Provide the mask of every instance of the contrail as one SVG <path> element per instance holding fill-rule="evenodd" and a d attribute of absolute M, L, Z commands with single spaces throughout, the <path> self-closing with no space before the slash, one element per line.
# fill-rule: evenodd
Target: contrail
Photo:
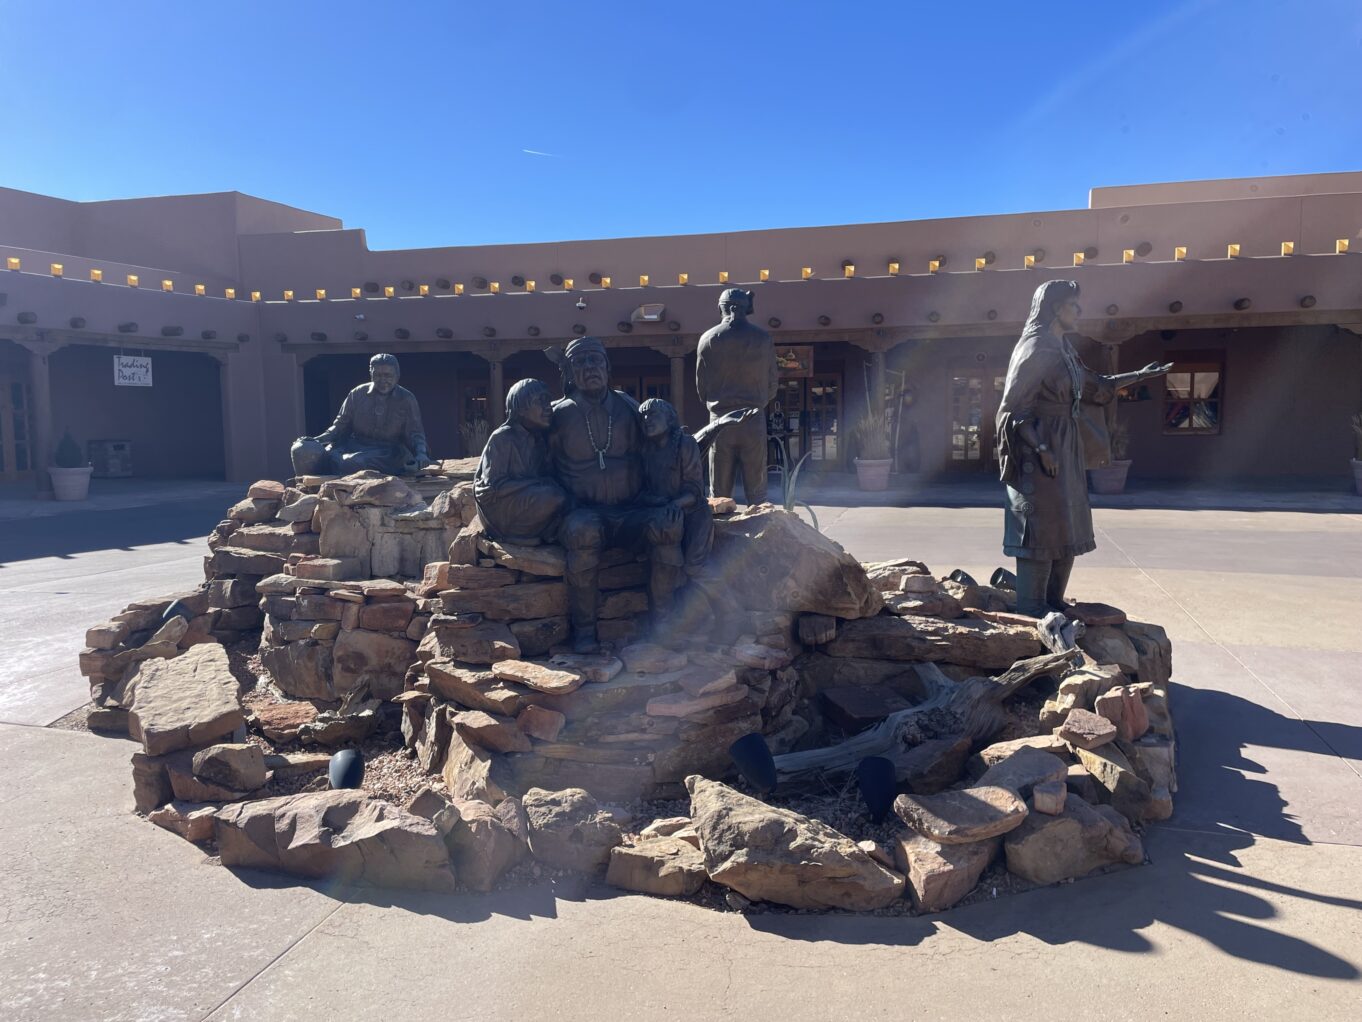
<path fill-rule="evenodd" d="M 522 148 L 521 152 L 531 155 L 554 158 L 561 158 L 560 154 L 556 154 L 527 148 Z"/>

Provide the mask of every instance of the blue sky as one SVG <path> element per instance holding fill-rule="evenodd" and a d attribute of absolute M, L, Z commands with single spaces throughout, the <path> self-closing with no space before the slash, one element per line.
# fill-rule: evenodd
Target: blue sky
<path fill-rule="evenodd" d="M 475 2 L 187 2 L 0 0 L 0 121 L 5 127 L 0 184 L 79 200 L 236 189 L 333 215 L 366 230 L 373 249 L 534 241 L 924 218 L 1084 206 L 1092 185 L 1362 169 L 1362 5 L 1355 0 L 1151 0 L 1068 2 L 593 2 L 482 0 Z"/>

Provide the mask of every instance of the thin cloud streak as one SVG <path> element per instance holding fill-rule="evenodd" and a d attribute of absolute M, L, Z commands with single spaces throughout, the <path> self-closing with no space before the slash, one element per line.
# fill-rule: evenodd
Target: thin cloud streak
<path fill-rule="evenodd" d="M 541 151 L 526 148 L 522 148 L 522 153 L 537 156 L 553 158 L 562 158 L 561 154 L 557 154 Z"/>

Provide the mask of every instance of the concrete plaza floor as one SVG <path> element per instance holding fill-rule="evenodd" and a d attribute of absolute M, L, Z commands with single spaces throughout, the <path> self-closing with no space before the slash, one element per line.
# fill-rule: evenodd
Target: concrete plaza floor
<path fill-rule="evenodd" d="M 1182 745 L 1175 818 L 1149 831 L 1149 866 L 924 918 L 721 913 L 583 884 L 558 884 L 481 896 L 389 895 L 220 869 L 193 846 L 132 816 L 127 742 L 45 727 L 87 699 L 74 662 L 84 628 L 134 599 L 192 585 L 198 578 L 204 537 L 226 502 L 207 492 L 173 503 L 0 522 L 0 865 L 0 1019 L 52 1019 L 583 1018 L 661 1017 L 710 1018 L 1358 1018 L 1362 985 L 1362 514 L 1099 508 L 1099 550 L 1078 561 L 1072 591 L 1166 626 L 1174 641 L 1174 710 Z M 984 576 L 1000 563 L 998 511 L 971 507 L 902 508 L 829 506 L 818 508 L 824 529 L 861 559 L 916 556 L 940 573 L 957 566 Z"/>

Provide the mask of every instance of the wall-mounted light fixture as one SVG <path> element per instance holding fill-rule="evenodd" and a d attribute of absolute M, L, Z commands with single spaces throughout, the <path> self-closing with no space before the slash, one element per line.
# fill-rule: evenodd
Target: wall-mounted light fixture
<path fill-rule="evenodd" d="M 390 285 L 383 287 L 383 294 L 385 298 L 393 298 L 395 295 L 395 287 Z"/>
<path fill-rule="evenodd" d="M 422 297 L 427 297 L 430 293 L 430 286 L 427 284 L 420 284 L 418 287 L 418 294 Z"/>
<path fill-rule="evenodd" d="M 639 274 L 639 287 L 648 287 L 650 280 L 649 275 L 645 274 Z"/>
<path fill-rule="evenodd" d="M 161 282 L 161 290 L 164 292 L 173 292 L 174 288 L 174 282 L 170 279 L 163 279 Z"/>
<path fill-rule="evenodd" d="M 315 297 L 317 301 L 325 301 L 327 297 L 327 290 L 318 288 L 320 289 L 315 289 Z"/>
<path fill-rule="evenodd" d="M 683 286 L 688 284 L 689 274 L 684 272 L 680 272 L 682 273 L 678 273 L 678 284 Z"/>
<path fill-rule="evenodd" d="M 1186 246 L 1175 246 L 1173 257 L 1174 261 L 1185 261 L 1187 258 L 1187 254 L 1188 250 Z"/>
<path fill-rule="evenodd" d="M 600 284 L 602 288 L 609 289 L 611 286 L 611 276 L 602 276 L 600 280 Z"/>
<path fill-rule="evenodd" d="M 17 271 L 21 270 L 21 259 L 17 257 L 7 257 L 6 262 L 6 268 L 11 271 Z"/>
<path fill-rule="evenodd" d="M 977 271 L 983 271 L 987 264 L 987 260 L 983 257 L 976 257 L 974 260 L 974 269 Z"/>
<path fill-rule="evenodd" d="M 262 298 L 261 292 L 257 290 L 250 291 L 250 300 L 253 302 L 260 302 Z"/>
<path fill-rule="evenodd" d="M 574 286 L 574 278 L 563 278 L 563 286 L 565 291 L 571 291 Z"/>
<path fill-rule="evenodd" d="M 900 271 L 900 262 L 896 260 L 892 260 L 888 262 L 887 268 L 889 276 L 897 276 Z"/>
<path fill-rule="evenodd" d="M 488 286 L 489 292 L 493 294 L 500 294 L 500 283 L 497 281 L 491 281 Z"/>
<path fill-rule="evenodd" d="M 224 289 L 224 298 L 228 300 L 236 300 L 236 288 L 229 287 Z"/>
<path fill-rule="evenodd" d="M 759 269 L 759 281 L 764 282 L 769 281 L 770 273 L 769 269 L 765 268 Z"/>
<path fill-rule="evenodd" d="M 1294 254 L 1294 242 L 1290 241 L 1285 241 L 1281 243 L 1280 256 L 1290 256 Z"/>
<path fill-rule="evenodd" d="M 287 289 L 283 291 L 283 300 L 287 302 L 294 300 L 295 294 L 293 290 Z"/>
<path fill-rule="evenodd" d="M 1122 260 L 1123 264 L 1132 264 L 1135 260 L 1135 249 L 1122 249 Z"/>
<path fill-rule="evenodd" d="M 729 271 L 719 271 L 718 278 L 719 283 L 725 284 L 729 282 Z"/>
<path fill-rule="evenodd" d="M 103 269 L 92 268 L 89 272 L 90 282 L 103 282 Z"/>
<path fill-rule="evenodd" d="M 939 259 L 932 259 L 928 261 L 928 270 L 929 274 L 935 274 L 940 271 L 941 263 Z"/>
<path fill-rule="evenodd" d="M 1026 269 L 1033 269 L 1036 264 L 1035 256 L 1031 254 L 1024 255 L 1023 266 Z"/>
<path fill-rule="evenodd" d="M 362 288 L 358 287 L 350 287 L 350 298 L 356 300 L 360 299 L 362 295 Z"/>
<path fill-rule="evenodd" d="M 812 278 L 813 272 L 813 268 L 808 266 L 801 267 L 801 279 L 808 280 Z"/>
<path fill-rule="evenodd" d="M 524 282 L 524 288 L 527 293 L 532 293 L 536 291 L 536 281 L 531 279 Z"/>
<path fill-rule="evenodd" d="M 1240 255 L 1240 244 L 1236 243 L 1229 243 L 1227 246 L 1227 258 L 1238 258 Z"/>
<path fill-rule="evenodd" d="M 128 274 L 126 277 L 126 282 L 128 287 L 135 288 L 139 286 L 140 280 L 138 274 Z"/>
<path fill-rule="evenodd" d="M 1350 246 L 1349 239 L 1345 238 L 1341 239 L 1337 239 L 1335 245 L 1335 254 L 1345 254 L 1349 252 Z"/>
<path fill-rule="evenodd" d="M 195 295 L 200 296 L 206 295 L 206 285 L 197 282 L 194 286 L 194 291 Z"/>
<path fill-rule="evenodd" d="M 453 289 L 455 296 L 462 296 L 464 293 L 464 283 L 455 283 Z"/>
<path fill-rule="evenodd" d="M 62 277 L 64 274 L 64 266 L 60 263 L 54 262 L 50 264 L 50 272 L 53 277 Z"/>
<path fill-rule="evenodd" d="M 1073 266 L 1077 267 L 1083 265 L 1085 258 L 1085 252 L 1073 252 Z"/>
<path fill-rule="evenodd" d="M 851 263 L 844 263 L 843 266 L 844 279 L 852 279 L 855 275 L 855 265 Z"/>

